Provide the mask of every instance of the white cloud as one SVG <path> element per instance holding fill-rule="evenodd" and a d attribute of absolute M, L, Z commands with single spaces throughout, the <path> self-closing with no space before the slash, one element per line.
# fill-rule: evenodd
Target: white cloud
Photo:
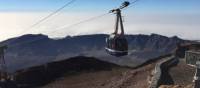
<path fill-rule="evenodd" d="M 37 26 L 29 30 L 28 29 L 31 25 L 39 20 L 48 14 L 47 12 L 29 12 L 31 13 L 25 12 L 11 12 L 5 13 L 1 12 L 0 15 L 0 36 L 0 40 L 5 40 L 5 39 L 21 35 L 24 30 L 26 30 L 25 33 L 42 33 L 47 34 L 51 37 L 62 37 L 68 35 L 90 34 L 103 33 L 108 33 L 106 34 L 113 32 L 114 24 L 114 15 L 108 15 L 104 17 L 84 23 L 68 28 L 64 28 L 65 27 L 89 18 L 100 14 L 102 13 L 85 13 L 81 12 L 73 13 L 61 13 L 54 16 Z M 168 36 L 172 36 L 176 35 L 183 38 L 190 39 L 200 39 L 198 35 L 200 32 L 200 24 L 199 26 L 200 20 L 200 15 L 196 14 L 142 14 L 129 14 L 125 13 L 127 14 L 124 19 L 125 19 L 125 27 L 126 33 L 131 34 L 145 34 L 156 33 Z M 65 29 L 59 29 L 61 28 Z"/>

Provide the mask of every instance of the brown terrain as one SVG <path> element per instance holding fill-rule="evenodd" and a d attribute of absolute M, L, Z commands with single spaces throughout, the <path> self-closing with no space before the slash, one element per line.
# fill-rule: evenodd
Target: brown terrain
<path fill-rule="evenodd" d="M 157 61 L 152 61 L 152 62 L 135 69 L 127 68 L 120 68 L 114 69 L 107 71 L 103 71 L 91 73 L 85 73 L 77 76 L 65 77 L 62 78 L 52 82 L 49 84 L 42 87 L 40 88 L 148 88 L 149 84 L 149 80 L 152 75 L 151 74 L 155 67 L 155 64 L 161 61 L 166 58 L 164 58 Z M 159 88 L 193 88 L 193 82 L 192 82 L 195 71 L 195 68 L 190 66 L 186 64 L 184 57 L 184 52 L 182 52 L 189 49 L 187 46 L 183 48 L 178 48 L 181 50 L 177 51 L 178 58 L 179 56 L 179 62 L 175 65 L 166 70 L 163 76 L 169 77 L 169 78 L 163 80 L 167 80 L 165 84 L 165 81 L 164 81 Z"/>
<path fill-rule="evenodd" d="M 59 79 L 41 88 L 147 88 L 148 84 L 147 78 L 151 71 L 154 67 L 153 65 L 148 65 L 144 67 L 143 68 L 134 70 L 130 69 L 122 69 L 124 68 L 118 69 L 113 69 L 110 71 L 104 71 L 92 73 L 85 73 L 77 76 L 65 77 Z"/>
<path fill-rule="evenodd" d="M 156 64 L 162 62 L 167 59 L 167 57 L 171 56 L 172 55 L 168 55 L 157 58 L 155 58 L 139 66 L 134 68 L 124 67 L 118 65 L 103 61 L 97 59 L 92 57 L 81 57 L 83 56 L 68 59 L 61 61 L 54 62 L 45 64 L 40 66 L 33 67 L 16 72 L 15 77 L 16 82 L 18 87 L 21 88 L 147 88 L 149 87 L 149 83 L 151 79 L 153 70 L 155 69 Z M 176 52 L 176 57 L 180 57 L 177 64 L 172 66 L 171 65 L 166 67 L 162 69 L 161 84 L 162 85 L 158 88 L 192 88 L 193 84 L 192 80 L 195 72 L 195 68 L 190 66 L 185 63 L 185 59 L 181 57 L 185 54 L 181 52 L 189 49 L 187 47 L 183 48 L 179 48 Z"/>
<path fill-rule="evenodd" d="M 181 59 L 178 65 L 174 67 L 172 67 L 169 71 L 169 73 L 173 79 L 174 84 L 177 85 L 188 86 L 186 85 L 192 84 L 193 78 L 195 74 L 195 68 L 190 66 L 185 63 L 185 59 Z"/>
<path fill-rule="evenodd" d="M 141 67 L 133 69 L 134 68 L 115 68 L 111 70 L 107 71 L 101 71 L 89 73 L 85 73 L 68 77 L 63 77 L 56 80 L 40 88 L 147 88 L 149 85 L 149 79 L 155 67 L 155 64 L 164 59 L 166 58 L 163 58 L 163 59 L 144 65 Z"/>

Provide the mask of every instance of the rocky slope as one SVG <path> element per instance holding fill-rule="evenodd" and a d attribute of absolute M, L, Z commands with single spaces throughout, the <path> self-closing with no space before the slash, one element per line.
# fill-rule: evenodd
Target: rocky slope
<path fill-rule="evenodd" d="M 104 74 L 101 72 L 109 72 L 113 70 L 116 71 L 119 71 L 124 69 L 124 71 L 129 68 L 125 68 L 118 66 L 118 65 L 102 61 L 99 60 L 91 57 L 82 57 L 82 56 L 80 57 L 70 58 L 70 59 L 53 62 L 42 65 L 20 70 L 16 71 L 14 76 L 15 80 L 14 82 L 18 85 L 19 88 L 34 88 L 40 86 L 45 85 L 51 82 L 54 82 L 55 80 L 62 79 L 62 77 L 72 77 L 85 74 L 86 75 L 91 76 L 89 75 L 95 73 L 99 73 Z M 81 80 L 85 77 L 81 78 L 79 79 Z M 117 72 L 116 72 L 116 74 L 120 74 Z M 71 79 L 72 81 L 74 80 L 72 79 Z M 92 77 L 87 77 L 90 78 Z M 95 79 L 98 80 L 100 79 Z M 87 79 L 86 81 L 88 81 Z"/>
<path fill-rule="evenodd" d="M 153 61 L 148 62 L 148 64 L 143 65 L 137 68 L 127 68 L 121 67 L 115 68 L 111 70 L 94 72 L 90 73 L 84 73 L 79 75 L 69 76 L 71 77 L 66 76 L 51 82 L 52 83 L 48 83 L 48 84 L 41 87 L 39 88 L 148 88 L 150 79 L 152 72 L 155 67 L 155 64 L 161 61 L 166 59 L 167 58 L 163 57 L 157 58 Z"/>

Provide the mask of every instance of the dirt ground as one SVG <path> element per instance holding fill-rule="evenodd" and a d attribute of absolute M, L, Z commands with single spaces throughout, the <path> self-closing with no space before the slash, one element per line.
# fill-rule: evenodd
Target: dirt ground
<path fill-rule="evenodd" d="M 193 83 L 192 80 L 193 82 L 193 78 L 195 74 L 195 68 L 190 66 L 186 64 L 185 59 L 180 59 L 178 65 L 174 67 L 172 67 L 169 71 L 169 73 L 173 79 L 174 84 L 177 85 L 181 85 L 185 86 Z"/>
<path fill-rule="evenodd" d="M 146 65 L 142 67 L 137 69 L 123 68 L 115 68 L 109 71 L 104 71 L 89 73 L 84 73 L 79 75 L 67 77 L 65 77 L 58 79 L 55 81 L 41 88 L 147 88 L 149 85 L 148 80 L 147 80 L 149 75 L 150 75 L 155 66 L 155 63 L 147 65 Z"/>

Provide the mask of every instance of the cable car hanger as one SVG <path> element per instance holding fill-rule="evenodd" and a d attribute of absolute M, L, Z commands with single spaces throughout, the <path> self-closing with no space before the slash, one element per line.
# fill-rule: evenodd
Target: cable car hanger
<path fill-rule="evenodd" d="M 122 4 L 119 8 L 115 9 L 109 11 L 109 13 L 113 13 L 116 14 L 117 19 L 116 17 L 115 31 L 113 34 L 117 34 L 118 32 L 118 27 L 120 22 L 121 31 L 121 35 L 124 35 L 124 28 L 122 20 L 121 12 L 121 8 L 122 9 L 128 6 L 129 6 L 130 3 L 127 1 L 126 1 L 123 3 Z"/>
<path fill-rule="evenodd" d="M 127 1 L 125 1 L 120 7 L 116 9 L 110 10 L 110 13 L 112 13 L 116 14 L 116 20 L 114 33 L 110 34 L 111 35 L 107 38 L 106 39 L 106 46 L 107 44 L 106 48 L 105 48 L 108 53 L 114 56 L 121 57 L 119 56 L 124 56 L 128 54 L 128 43 L 124 35 L 124 29 L 121 13 L 121 9 L 125 8 L 125 7 L 129 6 L 130 3 Z M 118 31 L 120 25 L 121 32 L 119 35 Z"/>

